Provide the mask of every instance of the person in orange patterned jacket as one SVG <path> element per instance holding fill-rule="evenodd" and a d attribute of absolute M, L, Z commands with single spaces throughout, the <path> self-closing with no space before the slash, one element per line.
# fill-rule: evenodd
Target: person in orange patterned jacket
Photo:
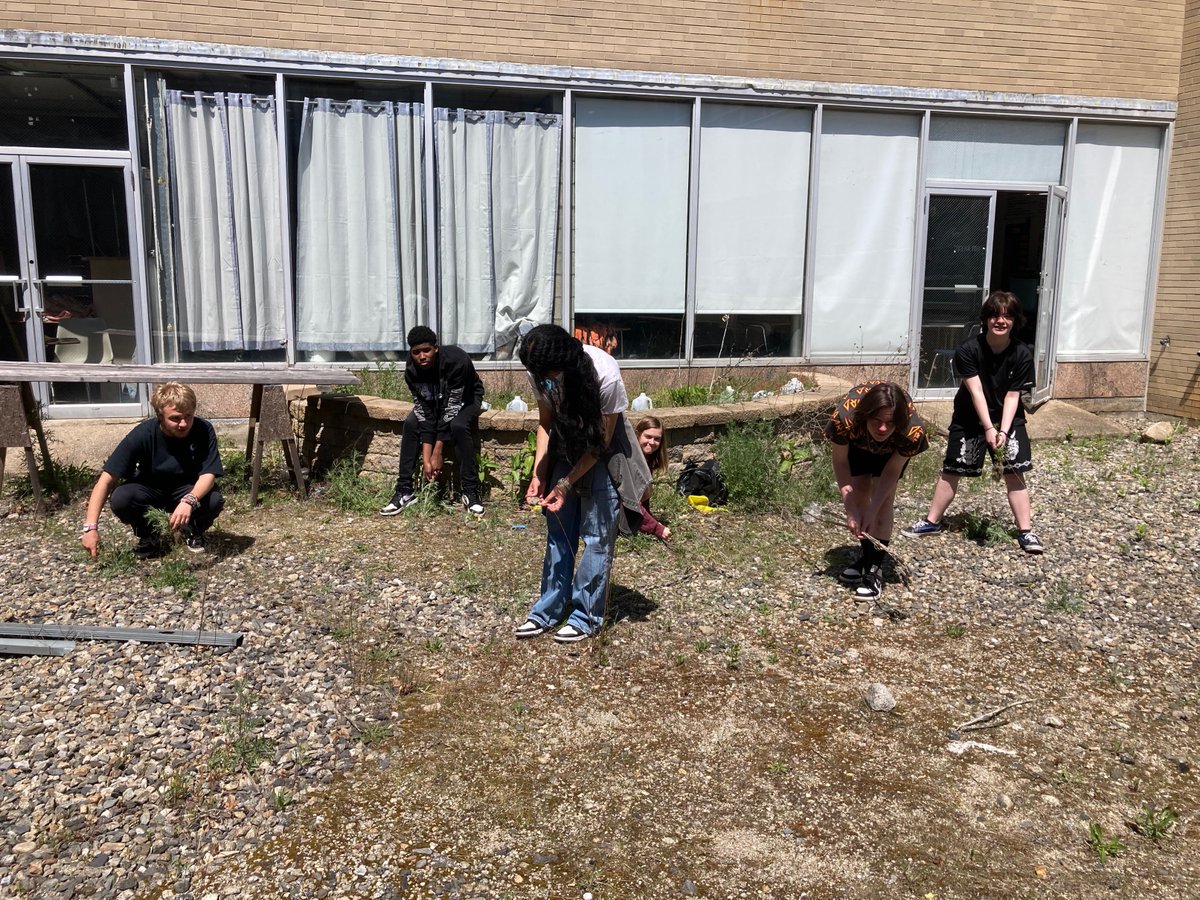
<path fill-rule="evenodd" d="M 893 382 L 872 381 L 855 386 L 835 408 L 824 432 L 831 442 L 833 468 L 844 504 L 847 527 L 861 543 L 862 559 L 843 570 L 839 578 L 842 583 L 855 588 L 855 597 L 871 600 L 881 596 L 883 584 L 882 566 L 884 553 L 869 537 L 886 546 L 891 538 L 894 521 L 894 497 L 899 480 L 911 458 L 929 448 L 927 429 L 906 392 Z"/>

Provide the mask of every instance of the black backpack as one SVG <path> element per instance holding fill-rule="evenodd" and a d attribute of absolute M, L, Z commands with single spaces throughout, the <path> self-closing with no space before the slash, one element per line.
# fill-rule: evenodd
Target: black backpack
<path fill-rule="evenodd" d="M 709 497 L 709 505 L 726 505 L 728 498 L 728 491 L 719 470 L 716 459 L 710 459 L 700 464 L 688 462 L 676 481 L 676 491 L 681 495 L 701 495 Z"/>

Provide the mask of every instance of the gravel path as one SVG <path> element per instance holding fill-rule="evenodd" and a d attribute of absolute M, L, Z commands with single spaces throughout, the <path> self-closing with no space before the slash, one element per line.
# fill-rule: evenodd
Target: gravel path
<path fill-rule="evenodd" d="M 602 660 L 542 642 L 516 647 L 508 635 L 532 595 L 543 540 L 536 520 L 493 507 L 481 522 L 457 513 L 427 519 L 350 517 L 319 501 L 302 506 L 278 497 L 253 513 L 235 495 L 212 553 L 200 559 L 181 552 L 109 578 L 75 549 L 76 508 L 39 523 L 27 515 L 7 519 L 0 548 L 0 617 L 9 621 L 240 630 L 247 638 L 238 650 L 80 641 L 65 658 L 6 657 L 0 688 L 0 896 L 72 897 L 339 896 L 576 896 L 591 883 L 596 896 L 762 896 L 797 896 L 816 883 L 816 895 L 873 895 L 926 884 L 883 873 L 895 852 L 838 835 L 787 868 L 804 833 L 796 818 L 765 824 L 774 803 L 803 802 L 802 763 L 761 762 L 788 791 L 737 782 L 738 754 L 720 736 L 738 734 L 746 759 L 758 742 L 813 723 L 774 723 L 776 698 L 805 696 L 801 709 L 829 727 L 829 744 L 861 755 L 870 725 L 844 719 L 866 682 L 887 679 L 913 722 L 953 697 L 980 711 L 1011 694 L 1059 695 L 1055 716 L 1076 728 L 1071 740 L 1051 751 L 1044 709 L 1029 709 L 1028 754 L 1023 785 L 996 787 L 981 803 L 1047 791 L 1068 809 L 1044 815 L 1018 808 L 1012 834 L 1096 817 L 1115 829 L 1133 794 L 1106 762 L 1094 764 L 1104 785 L 1044 784 L 1073 747 L 1107 747 L 1114 727 L 1124 737 L 1113 766 L 1138 766 L 1139 798 L 1168 796 L 1183 815 L 1174 859 L 1100 870 L 1064 854 L 1061 894 L 1088 894 L 1116 878 L 1116 895 L 1196 896 L 1199 854 L 1187 825 L 1200 803 L 1188 774 L 1200 761 L 1192 728 L 1200 696 L 1196 631 L 1200 624 L 1200 431 L 1191 428 L 1164 447 L 1124 439 L 1037 445 L 1033 502 L 1046 556 L 1026 558 L 1009 542 L 976 544 L 962 534 L 969 512 L 1009 521 L 999 484 L 962 492 L 947 536 L 895 543 L 911 582 L 887 584 L 887 609 L 860 607 L 830 577 L 846 560 L 841 532 L 822 520 L 755 523 L 732 514 L 681 521 L 681 556 L 644 542 L 626 545 L 616 569 L 618 615 Z M 503 766 L 529 764 L 531 784 L 558 777 L 572 742 L 621 757 L 620 721 L 632 716 L 643 744 L 688 771 L 689 749 L 669 744 L 670 730 L 710 747 L 713 757 L 693 764 L 728 793 L 765 797 L 756 813 L 714 802 L 710 821 L 687 827 L 675 780 L 614 764 L 612 795 L 587 801 L 635 833 L 645 825 L 656 847 L 589 883 L 562 841 L 590 841 L 586 802 L 575 819 L 555 805 L 545 824 L 481 805 L 478 790 L 492 745 L 509 748 Z M 911 737 L 910 754 L 940 768 L 945 722 Z M 900 522 L 923 513 L 928 488 L 909 482 L 900 500 Z M 964 875 L 939 887 L 938 897 L 988 893 Z M 530 684 L 552 684 L 561 705 L 545 709 L 530 699 Z M 640 808 L 655 790 L 679 804 L 670 815 Z M 676 691 L 702 679 L 709 702 L 692 705 Z M 497 742 L 497 729 L 519 726 L 534 744 Z M 651 874 L 651 861 L 679 857 L 673 872 Z M 598 872 L 607 837 L 584 855 Z M 450 772 L 439 748 L 459 740 Z M 779 816 L 834 816 L 790 807 Z"/>

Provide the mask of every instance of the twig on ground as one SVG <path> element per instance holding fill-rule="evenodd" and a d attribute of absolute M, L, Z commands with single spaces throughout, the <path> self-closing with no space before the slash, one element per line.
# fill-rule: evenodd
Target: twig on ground
<path fill-rule="evenodd" d="M 982 728 L 993 727 L 1007 723 L 995 723 L 991 725 L 980 725 L 998 716 L 1009 709 L 1025 704 L 1036 702 L 1032 697 L 1026 699 L 1018 700 L 985 712 L 967 721 L 955 726 L 957 731 L 972 730 L 978 730 Z"/>
<path fill-rule="evenodd" d="M 910 586 L 912 569 L 908 562 L 889 545 L 885 545 L 879 540 L 870 534 L 866 534 L 862 537 L 870 542 L 873 547 L 885 556 L 891 556 L 895 572 L 905 586 Z M 826 524 L 845 528 L 845 521 L 824 514 L 820 519 Z"/>

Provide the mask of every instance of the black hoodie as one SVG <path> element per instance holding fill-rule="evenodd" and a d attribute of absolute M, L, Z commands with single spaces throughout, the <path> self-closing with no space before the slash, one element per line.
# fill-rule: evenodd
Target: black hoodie
<path fill-rule="evenodd" d="M 436 440 L 448 441 L 450 437 L 449 423 L 467 406 L 480 404 L 484 395 L 484 385 L 475 370 L 472 361 L 466 352 L 454 345 L 438 346 L 434 365 L 427 369 L 419 368 L 410 356 L 405 367 L 405 380 L 414 400 L 414 409 L 419 425 L 421 443 L 432 443 Z"/>

